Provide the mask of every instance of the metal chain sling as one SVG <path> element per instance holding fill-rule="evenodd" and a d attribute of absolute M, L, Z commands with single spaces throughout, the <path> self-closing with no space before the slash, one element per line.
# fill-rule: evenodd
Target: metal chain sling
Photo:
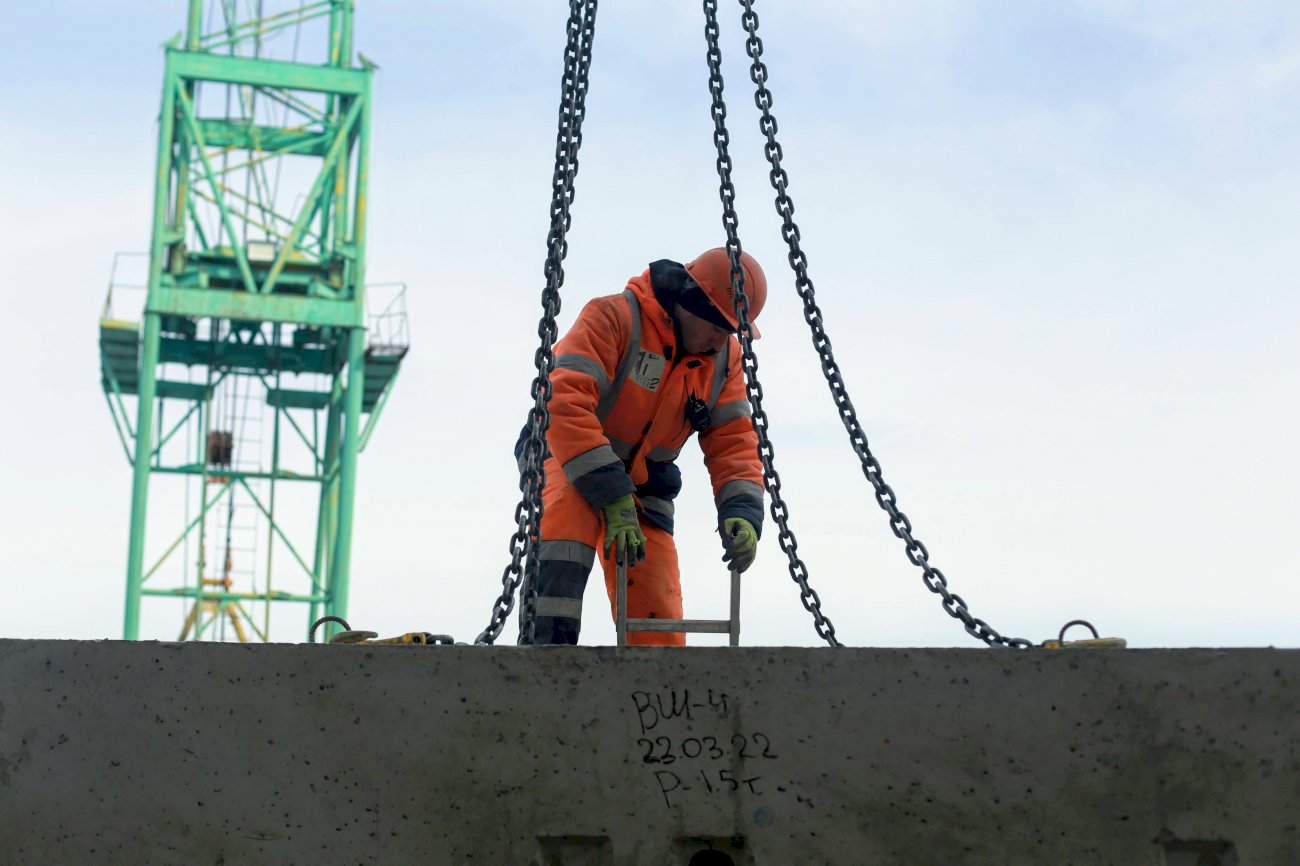
<path fill-rule="evenodd" d="M 752 411 L 752 421 L 759 440 L 759 451 L 766 487 L 772 499 L 770 511 L 779 528 L 779 545 L 787 556 L 790 575 L 800 589 L 800 600 L 813 617 L 817 633 L 831 646 L 841 646 L 832 623 L 821 611 L 819 595 L 809 586 L 807 568 L 798 555 L 796 538 L 788 525 L 788 509 L 781 495 L 781 481 L 774 464 L 774 451 L 767 432 L 769 421 L 762 405 L 763 390 L 757 376 L 758 362 L 753 349 L 752 328 L 749 321 L 749 301 L 743 290 L 743 274 L 740 263 L 741 244 L 738 235 L 738 220 L 734 207 L 735 190 L 731 178 L 732 163 L 729 154 L 729 135 L 726 125 L 726 106 L 724 100 L 716 0 L 703 0 L 706 22 L 707 58 L 710 75 L 709 84 L 712 97 L 712 115 L 715 125 L 714 133 L 723 217 L 731 268 L 731 285 L 739 325 L 738 336 L 741 345 L 748 397 Z"/>
<path fill-rule="evenodd" d="M 550 424 L 548 405 L 552 392 L 550 376 L 554 368 L 553 346 L 558 338 L 557 318 L 561 305 L 559 291 L 565 279 L 562 264 L 568 250 L 566 235 L 571 225 L 570 208 L 575 197 L 574 180 L 576 176 L 598 0 L 569 0 L 567 39 L 558 126 L 550 227 L 544 271 L 547 282 L 542 294 L 543 314 L 537 330 L 542 342 L 535 355 L 536 376 L 530 388 L 534 403 L 529 416 L 529 430 L 521 458 L 520 488 L 522 496 L 515 510 L 516 531 L 510 539 L 511 560 L 502 574 L 502 592 L 494 605 L 489 626 L 474 640 L 477 645 L 491 645 L 498 638 L 515 603 L 515 595 L 522 582 L 525 586 L 520 613 L 520 643 L 532 643 L 535 619 L 535 585 L 538 566 L 537 547 L 543 510 L 542 497 L 545 481 L 546 433 Z"/>
<path fill-rule="evenodd" d="M 756 87 L 755 102 L 761 113 L 760 130 L 766 137 L 765 155 L 771 167 L 769 178 L 776 195 L 776 211 L 782 219 L 782 235 L 789 248 L 788 258 L 796 278 L 796 288 L 803 302 L 804 316 L 812 331 L 812 340 L 833 398 L 865 476 L 873 487 L 880 507 L 888 514 L 892 533 L 905 542 L 908 559 L 922 570 L 922 579 L 928 589 L 941 597 L 944 610 L 964 624 L 966 632 L 991 646 L 1023 648 L 1034 646 L 1028 639 L 1004 637 L 986 622 L 973 616 L 960 596 L 949 591 L 947 579 L 939 569 L 931 565 L 927 547 L 913 536 L 911 522 L 898 507 L 893 489 L 884 481 L 880 465 L 872 453 L 849 396 L 823 325 L 823 316 L 815 300 L 814 286 L 807 272 L 807 259 L 800 247 L 800 231 L 793 218 L 794 206 L 787 192 L 788 176 L 781 164 L 783 152 L 776 138 L 777 122 L 771 112 L 772 95 L 766 85 L 768 71 L 762 60 L 762 42 L 757 33 L 759 22 L 751 0 L 738 0 L 743 9 L 742 22 L 747 34 L 746 51 L 751 60 L 750 76 Z M 720 99 L 721 84 L 719 80 L 715 104 L 715 116 Z M 736 262 L 733 254 L 733 284 Z"/>

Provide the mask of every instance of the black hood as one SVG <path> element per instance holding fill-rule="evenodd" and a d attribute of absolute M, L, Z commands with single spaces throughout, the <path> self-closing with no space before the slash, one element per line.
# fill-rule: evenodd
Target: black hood
<path fill-rule="evenodd" d="M 686 283 L 689 276 L 683 264 L 675 261 L 664 259 L 649 263 L 649 270 L 654 293 L 662 308 L 671 316 L 676 305 L 686 292 Z"/>

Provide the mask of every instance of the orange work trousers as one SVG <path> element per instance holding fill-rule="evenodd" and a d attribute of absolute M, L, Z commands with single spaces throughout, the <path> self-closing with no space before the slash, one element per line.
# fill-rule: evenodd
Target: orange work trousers
<path fill-rule="evenodd" d="M 548 458 L 546 465 L 547 484 L 543 492 L 543 516 L 540 535 L 535 642 L 539 644 L 576 644 L 580 627 L 582 595 L 595 559 L 601 562 L 612 617 L 616 617 L 616 567 L 612 547 L 609 558 L 602 555 L 605 532 L 603 514 L 589 504 L 568 481 L 555 458 Z M 642 516 L 640 525 L 646 537 L 645 559 L 628 570 L 628 618 L 654 618 L 681 619 L 683 610 L 678 557 L 672 534 L 650 523 Z M 628 632 L 629 645 L 685 645 L 684 632 Z"/>

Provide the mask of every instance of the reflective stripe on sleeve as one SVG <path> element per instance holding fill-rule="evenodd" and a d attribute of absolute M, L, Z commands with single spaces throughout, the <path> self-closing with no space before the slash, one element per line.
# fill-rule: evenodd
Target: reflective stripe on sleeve
<path fill-rule="evenodd" d="M 602 398 L 611 386 L 607 373 L 599 362 L 589 356 L 573 353 L 556 356 L 555 363 L 556 369 L 566 369 L 585 374 L 595 380 Z"/>
<path fill-rule="evenodd" d="M 672 449 L 662 446 L 656 446 L 648 451 L 646 455 L 647 460 L 659 462 L 670 462 L 674 460 L 680 455 L 681 448 Z"/>
<path fill-rule="evenodd" d="M 538 552 L 538 561 L 563 561 L 576 563 L 589 569 L 594 565 L 596 549 L 577 541 L 567 540 L 542 540 L 539 545 Z"/>
<path fill-rule="evenodd" d="M 751 413 L 751 407 L 748 399 L 740 399 L 723 404 L 710 412 L 711 425 L 717 427 L 738 418 L 749 417 Z"/>
<path fill-rule="evenodd" d="M 625 462 L 630 459 L 635 447 L 612 435 L 606 434 L 612 448 L 616 456 L 621 460 Z"/>
<path fill-rule="evenodd" d="M 625 290 L 623 295 L 629 305 L 631 326 L 629 339 L 623 356 L 616 371 L 615 377 L 609 388 L 602 396 L 597 407 L 597 417 L 603 424 L 610 414 L 633 365 L 635 359 L 640 349 L 641 332 L 640 309 L 639 302 L 631 290 Z"/>
<path fill-rule="evenodd" d="M 734 480 L 726 483 L 715 497 L 715 505 L 720 508 L 727 500 L 740 496 L 750 496 L 756 498 L 761 502 L 764 497 L 764 487 L 754 482 L 746 480 Z"/>
<path fill-rule="evenodd" d="M 616 455 L 610 445 L 606 444 L 594 448 L 576 456 L 563 465 L 563 470 L 571 483 L 575 481 L 589 473 L 608 465 L 614 464 L 622 468 L 622 462 Z"/>
<path fill-rule="evenodd" d="M 675 514 L 675 505 L 672 500 L 655 497 L 641 497 L 640 501 L 643 508 L 647 511 L 651 511 L 671 517 Z"/>

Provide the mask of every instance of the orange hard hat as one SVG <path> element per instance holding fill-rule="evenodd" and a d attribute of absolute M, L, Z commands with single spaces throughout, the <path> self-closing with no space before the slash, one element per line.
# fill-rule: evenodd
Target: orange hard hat
<path fill-rule="evenodd" d="M 716 247 L 703 253 L 684 266 L 691 278 L 697 283 L 733 329 L 739 326 L 735 310 L 731 281 L 731 264 L 728 252 L 725 247 Z M 753 337 L 758 338 L 761 334 L 754 322 L 764 307 L 767 294 L 767 281 L 762 269 L 754 257 L 745 251 L 739 256 L 744 278 L 743 290 L 749 304 L 748 312 Z"/>

